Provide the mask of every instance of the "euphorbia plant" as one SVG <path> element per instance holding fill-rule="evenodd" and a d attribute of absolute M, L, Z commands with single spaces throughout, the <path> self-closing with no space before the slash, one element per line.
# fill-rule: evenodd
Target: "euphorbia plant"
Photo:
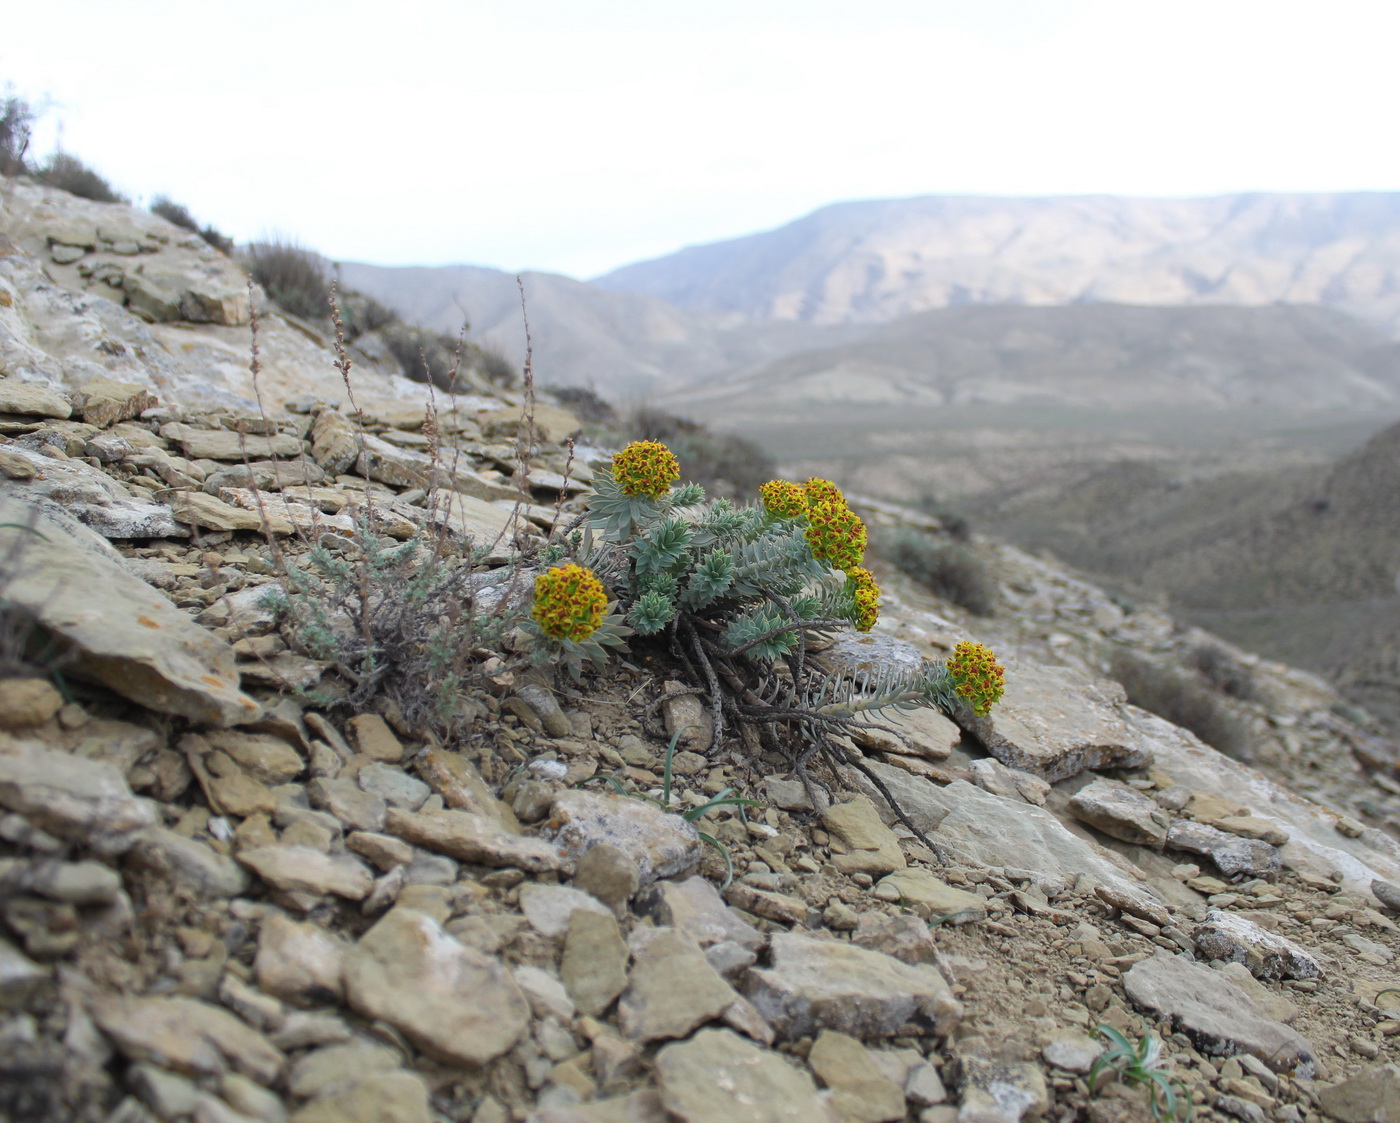
<path fill-rule="evenodd" d="M 563 655 L 575 672 L 585 656 L 596 662 L 627 633 L 664 639 L 693 682 L 709 699 L 717 746 L 728 721 L 761 729 L 772 740 L 779 726 L 797 731 L 795 742 L 781 745 L 810 784 L 804 765 L 818 749 L 838 755 L 830 736 L 852 726 L 867 725 L 877 711 L 931 705 L 953 715 L 964 704 L 982 715 L 1001 697 L 1004 671 L 981 644 L 960 644 L 947 663 L 926 662 L 917 670 L 856 675 L 822 670 L 810 657 L 811 640 L 848 627 L 869 632 L 879 617 L 879 588 L 863 564 L 867 530 L 834 482 L 813 478 L 802 484 L 777 479 L 761 486 L 758 504 L 707 501 L 698 484 L 677 484 L 681 468 L 667 446 L 655 441 L 638 441 L 616 453 L 609 468 L 599 469 L 582 523 L 567 547 L 554 547 L 554 562 L 573 555 L 571 564 L 546 572 L 537 580 L 534 619 L 547 650 Z M 607 606 L 606 585 L 616 598 L 617 616 Z M 864 771 L 882 789 L 863 762 L 840 757 Z"/>

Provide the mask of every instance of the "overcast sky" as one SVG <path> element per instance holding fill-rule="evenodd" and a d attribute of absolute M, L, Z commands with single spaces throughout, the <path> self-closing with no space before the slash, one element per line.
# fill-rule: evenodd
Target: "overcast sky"
<path fill-rule="evenodd" d="M 934 193 L 1190 195 L 1253 190 L 1400 189 L 1395 81 L 1400 5 L 1391 0 L 529 0 L 182 0 L 42 0 L 9 5 L 0 42 L 0 80 L 35 102 L 51 101 L 35 146 L 41 156 L 57 141 L 141 201 L 164 192 L 239 241 L 279 233 L 337 259 L 392 264 L 467 263 L 591 276 L 631 261 L 779 225 L 831 201 Z"/>

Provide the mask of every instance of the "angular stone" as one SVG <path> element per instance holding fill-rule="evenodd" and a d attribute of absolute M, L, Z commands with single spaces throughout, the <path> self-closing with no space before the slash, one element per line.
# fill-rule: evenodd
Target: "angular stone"
<path fill-rule="evenodd" d="M 1370 1067 L 1348 1080 L 1319 1089 L 1317 1093 L 1317 1102 L 1330 1118 L 1342 1123 L 1400 1123 L 1400 1065 L 1391 1063 Z"/>
<path fill-rule="evenodd" d="M 395 767 L 374 760 L 359 770 L 357 781 L 362 789 L 379 795 L 388 805 L 410 811 L 416 811 L 431 795 L 431 789 L 425 784 Z"/>
<path fill-rule="evenodd" d="M 564 1106 L 556 1105 L 543 1108 L 531 1117 L 533 1123 L 672 1123 L 662 1106 L 659 1095 L 654 1088 L 642 1088 L 628 1094 Z M 491 1115 L 487 1123 L 495 1123 L 497 1116 Z M 595 1055 L 598 1047 L 595 1043 Z"/>
<path fill-rule="evenodd" d="M 937 950 L 929 925 L 917 916 L 906 913 L 891 915 L 880 913 L 861 913 L 851 939 L 854 945 L 892 957 L 906 964 L 937 963 Z"/>
<path fill-rule="evenodd" d="M 268 784 L 280 784 L 296 778 L 305 770 L 305 762 L 296 749 L 280 737 L 237 730 L 210 730 L 203 738 L 214 748 L 224 752 L 256 778 Z"/>
<path fill-rule="evenodd" d="M 109 764 L 44 749 L 27 742 L 0 742 L 0 806 L 19 814 L 37 828 L 66 841 L 89 845 L 107 854 L 121 853 L 132 845 L 139 831 L 153 825 L 157 817 L 155 804 L 133 795 L 119 772 Z"/>
<path fill-rule="evenodd" d="M 346 853 L 329 854 L 309 846 L 280 844 L 241 850 L 236 858 L 270 885 L 282 892 L 324 894 L 328 893 L 351 900 L 362 900 L 373 888 L 373 875 L 359 860 Z"/>
<path fill-rule="evenodd" d="M 303 450 L 302 440 L 294 436 L 284 434 L 261 436 L 250 433 L 242 434 L 230 429 L 202 429 L 178 422 L 169 422 L 161 427 L 160 434 L 164 439 L 176 442 L 185 456 L 192 460 L 205 459 L 224 461 L 235 461 L 299 457 Z"/>
<path fill-rule="evenodd" d="M 948 1034 L 961 1017 L 962 1008 L 936 968 L 902 963 L 892 957 L 835 941 L 819 940 L 796 934 L 777 933 L 771 938 L 771 968 L 750 970 L 744 980 L 744 992 L 783 1040 L 793 1040 L 828 1028 L 862 1038 L 905 1035 Z"/>
<path fill-rule="evenodd" d="M 958 1061 L 962 1098 L 958 1119 L 967 1123 L 1015 1123 L 1024 1118 L 1040 1118 L 1049 1106 L 1048 1092 L 1041 1069 L 1031 1062 L 995 1061 L 964 1055 Z"/>
<path fill-rule="evenodd" d="M 1263 841 L 1239 837 L 1205 824 L 1179 819 L 1173 823 L 1166 836 L 1166 846 L 1209 857 L 1227 878 L 1239 875 L 1260 876 L 1276 872 L 1281 866 L 1281 859 L 1276 848 Z"/>
<path fill-rule="evenodd" d="M 728 941 L 754 951 L 763 945 L 765 938 L 756 928 L 726 904 L 712 883 L 699 875 L 684 880 L 660 882 L 645 903 L 645 911 L 650 911 L 658 925 L 670 926 L 685 932 L 702 947 Z"/>
<path fill-rule="evenodd" d="M 635 949 L 633 965 L 618 1005 L 618 1021 L 624 1035 L 640 1042 L 683 1037 L 705 1022 L 720 1016 L 740 997 L 708 962 L 697 944 L 675 930 L 658 929 L 652 931 L 642 946 Z"/>
<path fill-rule="evenodd" d="M 429 1103 L 429 1090 L 421 1077 L 408 1071 L 367 1075 L 349 1088 L 325 1095 L 304 1106 L 290 1117 L 287 1123 L 433 1123 L 434 1116 Z"/>
<path fill-rule="evenodd" d="M 566 863 L 575 864 L 592 845 L 606 842 L 627 852 L 637 862 L 642 886 L 661 878 L 679 877 L 693 870 L 701 860 L 703 848 L 696 828 L 680 816 L 640 800 L 568 788 L 557 795 L 552 806 L 551 822 L 559 824 L 554 843 L 564 852 Z"/>
<path fill-rule="evenodd" d="M 10 414 L 61 419 L 70 418 L 73 408 L 65 395 L 43 384 L 22 382 L 13 378 L 0 378 L 0 414 Z"/>
<path fill-rule="evenodd" d="M 573 916 L 580 910 L 611 917 L 611 910 L 585 892 L 564 886 L 532 883 L 521 886 L 519 899 L 521 910 L 532 927 L 542 935 L 552 938 L 564 935 L 570 926 Z"/>
<path fill-rule="evenodd" d="M 496 867 L 515 867 L 535 872 L 553 871 L 561 867 L 561 858 L 556 847 L 541 840 L 514 834 L 498 829 L 490 819 L 469 812 L 452 810 L 413 812 L 392 808 L 386 814 L 385 830 L 410 842 L 461 861 Z"/>
<path fill-rule="evenodd" d="M 382 716 L 375 714 L 360 714 L 350 719 L 346 725 L 346 733 L 359 753 L 379 762 L 394 763 L 402 762 L 405 752 L 404 747 Z"/>
<path fill-rule="evenodd" d="M 74 408 L 79 411 L 84 422 L 104 429 L 118 422 L 137 417 L 142 412 L 160 404 L 155 395 L 146 387 L 133 383 L 118 381 L 99 376 L 86 381 L 74 396 Z"/>
<path fill-rule="evenodd" d="M 5 939 L 0 936 L 0 1009 L 18 1010 L 24 1006 L 39 985 L 49 977 L 49 971 L 31 960 Z"/>
<path fill-rule="evenodd" d="M 511 808 L 496 797 L 471 760 L 461 754 L 439 749 L 430 749 L 415 760 L 419 774 L 443 799 L 447 807 L 482 815 L 493 821 L 491 825 L 518 835 L 521 829 L 519 822 Z"/>
<path fill-rule="evenodd" d="M 1136 1006 L 1167 1020 L 1174 1030 L 1184 1033 L 1199 1051 L 1212 1056 L 1228 1056 L 1247 1052 L 1262 1061 L 1274 1071 L 1311 1078 L 1316 1052 L 1311 1044 L 1290 1028 L 1268 1017 L 1248 995 L 1228 981 L 1221 973 L 1181 957 L 1161 955 L 1135 964 L 1123 977 L 1125 991 Z"/>
<path fill-rule="evenodd" d="M 12 479 L 24 478 L 25 486 L 2 489 L 10 494 L 0 509 L 5 521 L 27 525 L 37 506 L 43 519 L 52 523 L 56 516 L 78 522 L 107 539 L 133 539 L 188 536 L 188 531 L 176 522 L 168 506 L 137 497 L 104 472 L 78 459 L 58 460 L 24 447 L 13 445 L 6 449 L 6 475 Z M 37 528 L 50 536 L 50 529 Z"/>
<path fill-rule="evenodd" d="M 107 995 L 91 1001 L 92 1018 L 126 1056 L 197 1076 L 215 1076 L 233 1069 L 266 1086 L 276 1081 L 285 1057 L 265 1036 L 228 1011 L 188 997 L 125 998 Z"/>
<path fill-rule="evenodd" d="M 1018 799 L 1040 806 L 1044 806 L 1051 786 L 1039 777 L 1027 772 L 1009 768 L 993 757 L 971 761 L 969 767 L 974 783 L 985 791 L 1003 798 Z"/>
<path fill-rule="evenodd" d="M 254 969 L 259 987 L 269 994 L 297 1005 L 308 1005 L 338 1002 L 343 994 L 342 969 L 349 946 L 343 939 L 314 924 L 296 922 L 284 916 L 274 915 L 265 920 L 260 930 Z"/>
<path fill-rule="evenodd" d="M 1392 910 L 1400 911 L 1400 888 L 1381 879 L 1373 879 L 1371 883 L 1371 890 L 1376 899 L 1385 907 Z"/>
<path fill-rule="evenodd" d="M 356 1040 L 348 1043 L 331 1043 L 301 1056 L 291 1065 L 286 1080 L 287 1091 L 298 1098 L 317 1098 L 352 1087 L 368 1077 L 401 1069 L 404 1059 L 397 1049 Z"/>
<path fill-rule="evenodd" d="M 155 322 L 181 321 L 235 326 L 247 323 L 250 316 L 249 296 L 242 277 L 230 264 L 206 262 L 197 263 L 172 262 L 165 253 L 158 262 L 144 261 L 133 269 L 125 270 L 122 287 L 132 311 L 143 318 Z"/>
<path fill-rule="evenodd" d="M 843 873 L 866 872 L 877 876 L 906 868 L 907 864 L 895 835 L 881 820 L 873 803 L 866 796 L 858 796 L 847 802 L 833 805 L 822 812 L 822 822 L 833 835 L 832 862 Z"/>
<path fill-rule="evenodd" d="M 346 958 L 343 974 L 348 1004 L 361 1015 L 389 1022 L 420 1048 L 444 1062 L 476 1066 L 484 1065 L 509 1049 L 526 1033 L 530 1013 L 528 1004 L 509 972 L 498 961 L 462 944 L 445 933 L 429 915 L 396 906 L 364 936 Z"/>
<path fill-rule="evenodd" d="M 1054 783 L 1084 771 L 1140 767 L 1150 763 L 1149 755 L 1134 737 L 1116 709 L 1126 699 L 1119 684 L 1092 678 L 1069 668 L 1025 662 L 1008 670 L 1005 696 L 990 716 L 980 717 L 959 711 L 958 719 L 1000 762 Z"/>
<path fill-rule="evenodd" d="M 0 681 L 0 729 L 11 731 L 29 728 L 46 722 L 56 714 L 63 704 L 63 697 L 47 680 L 36 678 L 13 678 Z"/>
<path fill-rule="evenodd" d="M 256 512 L 240 509 L 202 492 L 192 491 L 181 491 L 171 495 L 171 509 L 177 521 L 189 525 L 219 531 L 261 531 L 262 521 Z"/>
<path fill-rule="evenodd" d="M 311 433 L 312 444 L 311 455 L 317 465 L 332 476 L 346 473 L 354 462 L 359 453 L 359 437 L 356 427 L 336 410 L 326 409 L 318 412 L 312 426 Z"/>
<path fill-rule="evenodd" d="M 1210 824 L 1221 830 L 1250 839 L 1257 839 L 1275 846 L 1285 845 L 1289 840 L 1288 832 L 1281 829 L 1270 820 L 1250 815 L 1231 815 L 1216 819 Z"/>
<path fill-rule="evenodd" d="M 14 562 L 3 592 L 7 601 L 72 647 L 73 659 L 65 665 L 65 673 L 96 680 L 144 707 L 213 725 L 230 726 L 257 717 L 260 707 L 240 692 L 233 648 L 204 629 L 160 594 L 108 558 L 106 542 L 85 549 L 73 545 L 72 528 L 51 531 L 51 520 L 43 516 L 36 527 L 44 536 L 26 533 L 18 544 L 13 540 L 22 530 L 0 528 L 0 549 L 13 549 Z M 102 589 L 100 608 L 91 597 L 93 589 Z"/>
<path fill-rule="evenodd" d="M 926 869 L 921 867 L 897 871 L 880 880 L 873 894 L 880 899 L 901 902 L 926 920 L 935 920 L 955 926 L 984 919 L 986 915 L 986 900 L 979 895 L 947 885 Z"/>
<path fill-rule="evenodd" d="M 831 1105 L 844 1123 L 887 1123 L 905 1119 L 905 1096 L 902 1086 L 891 1081 L 874 1062 L 870 1053 L 861 1042 L 847 1035 L 824 1029 L 813 1044 L 807 1059 L 809 1067 L 831 1091 Z"/>
<path fill-rule="evenodd" d="M 1113 837 L 1129 843 L 1151 846 L 1160 849 L 1166 840 L 1168 823 L 1164 814 L 1149 796 L 1119 781 L 1099 779 L 1081 789 L 1070 800 L 1066 808 L 1075 818 Z"/>
<path fill-rule="evenodd" d="M 198 895 L 220 898 L 231 898 L 244 893 L 248 883 L 247 875 L 233 860 L 218 853 L 201 841 L 183 836 L 162 827 L 153 826 L 140 831 L 126 855 L 126 860 L 137 868 L 148 870 L 185 889 L 193 888 Z"/>
<path fill-rule="evenodd" d="M 1068 830 L 1054 815 L 1039 807 L 994 796 L 961 779 L 943 787 L 872 760 L 868 764 L 917 825 L 929 824 L 930 837 L 963 861 L 987 867 L 1010 866 L 1071 882 L 1082 873 L 1113 889 L 1126 908 L 1162 908 L 1143 887 L 1128 879 L 1095 845 Z M 859 773 L 844 773 L 854 786 L 861 787 Z M 875 800 L 873 785 L 865 790 Z"/>
<path fill-rule="evenodd" d="M 656 1078 L 665 1110 L 680 1123 L 734 1123 L 740 1117 L 747 1123 L 835 1123 L 835 1118 L 818 1094 L 810 1076 L 775 1053 L 761 1049 L 728 1029 L 705 1029 L 687 1041 L 670 1043 L 658 1052 L 655 1063 Z"/>
<path fill-rule="evenodd" d="M 1044 1060 L 1049 1064 L 1064 1071 L 1080 1074 L 1088 1073 L 1097 1059 L 1104 1051 L 1105 1046 L 1079 1031 L 1070 1029 L 1061 1029 L 1053 1032 L 1043 1045 L 1041 1051 Z"/>
<path fill-rule="evenodd" d="M 587 850 L 579 861 L 572 881 L 575 887 L 589 893 L 604 903 L 616 909 L 625 905 L 637 892 L 640 886 L 640 874 L 635 861 L 626 851 L 607 843 L 600 843 Z"/>
<path fill-rule="evenodd" d="M 1242 916 L 1214 909 L 1207 912 L 1204 921 L 1193 930 L 1192 936 L 1203 958 L 1244 964 L 1257 979 L 1299 979 L 1316 977 L 1322 971 L 1319 963 L 1298 945 Z"/>
<path fill-rule="evenodd" d="M 317 778 L 307 785 L 307 796 L 312 805 L 333 815 L 348 827 L 355 830 L 377 832 L 383 829 L 388 809 L 385 801 L 379 795 L 362 790 L 356 781 L 346 778 Z"/>
<path fill-rule="evenodd" d="M 21 892 L 34 893 L 52 900 L 82 906 L 111 905 L 122 896 L 122 880 L 119 874 L 107 866 L 94 861 L 66 862 L 54 859 L 0 859 L 0 896 Z"/>
<path fill-rule="evenodd" d="M 483 436 L 488 438 L 516 436 L 527 417 L 535 433 L 539 438 L 552 443 L 561 444 L 571 435 L 579 431 L 581 423 L 578 417 L 565 409 L 543 403 L 535 403 L 528 413 L 520 406 L 511 406 L 480 415 L 478 419 Z"/>
<path fill-rule="evenodd" d="M 578 909 L 570 917 L 560 969 L 563 982 L 580 1013 L 594 1017 L 601 1016 L 626 986 L 629 954 L 618 924 L 613 917 Z"/>

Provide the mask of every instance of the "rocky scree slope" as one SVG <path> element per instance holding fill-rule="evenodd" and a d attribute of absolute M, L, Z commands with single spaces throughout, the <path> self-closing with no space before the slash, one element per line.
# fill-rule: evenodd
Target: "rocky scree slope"
<path fill-rule="evenodd" d="M 348 716 L 307 693 L 336 677 L 283 636 L 264 596 L 311 538 L 354 554 L 357 515 L 394 542 L 432 530 L 479 546 L 508 573 L 512 543 L 576 509 L 589 469 L 560 442 L 577 426 L 563 411 L 540 405 L 530 470 L 517 462 L 523 403 L 507 398 L 457 399 L 425 425 L 424 387 L 366 373 L 346 409 L 325 340 L 270 309 L 262 320 L 263 412 L 239 363 L 239 277 L 131 211 L 48 197 L 45 221 L 94 223 L 51 236 L 31 217 L 0 255 L 0 596 L 66 651 L 57 680 L 18 658 L 0 687 L 0 1113 L 13 1120 L 571 1123 L 728 1120 L 1144 1120 L 1150 1113 L 1141 1088 L 1087 1085 L 1097 1023 L 1158 1035 L 1198 1119 L 1384 1119 L 1400 1079 L 1395 957 L 1400 948 L 1400 771 L 1392 748 L 1339 716 L 1327 685 L 1275 663 L 1252 666 L 1263 702 L 1238 703 L 1256 729 L 1254 766 L 1229 761 L 1178 728 L 1128 705 L 1099 669 L 1107 643 L 1161 651 L 1193 640 L 1162 613 L 1122 611 L 1090 584 L 1008 547 L 985 543 L 1005 591 L 997 615 L 975 621 L 884 571 L 883 621 L 870 636 L 842 636 L 819 657 L 849 666 L 942 656 L 965 637 L 991 643 L 1009 667 L 1005 704 L 964 730 L 925 711 L 898 719 L 915 752 L 872 729 L 849 743 L 954 862 L 936 864 L 854 769 L 829 777 L 835 794 L 816 808 L 781 756 L 701 755 L 696 699 L 676 691 L 663 654 L 641 651 L 575 688 L 482 653 L 471 724 L 448 740 L 408 724 L 394 705 Z M 722 892 L 723 862 L 681 817 L 584 781 L 598 774 L 653 792 L 673 735 L 681 807 L 733 785 L 765 804 L 744 819 L 724 808 L 703 824 L 728 848 L 739 876 Z M 148 276 L 171 253 L 165 312 L 126 302 L 132 257 Z M 119 287 L 81 269 L 130 244 Z M 229 296 L 221 320 L 158 318 L 199 315 L 217 291 Z M 432 435 L 454 449 L 456 472 L 440 478 Z M 910 518 L 896 509 L 865 505 L 872 525 Z"/>

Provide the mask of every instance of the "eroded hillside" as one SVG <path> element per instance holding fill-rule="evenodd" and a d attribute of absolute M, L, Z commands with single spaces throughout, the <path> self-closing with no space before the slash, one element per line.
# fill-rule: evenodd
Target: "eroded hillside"
<path fill-rule="evenodd" d="M 579 424 L 563 410 L 503 392 L 439 399 L 356 358 L 347 386 L 330 339 L 269 306 L 260 313 L 257 381 L 250 366 L 250 293 L 237 269 L 137 211 L 35 195 L 0 251 L 0 590 L 8 623 L 0 701 L 0 1111 L 13 1120 L 313 1123 L 697 1123 L 722 1120 L 1135 1121 L 1150 1117 L 1149 1084 L 1091 1075 L 1107 1027 L 1163 1047 L 1162 1084 L 1199 1119 L 1357 1120 L 1395 1101 L 1400 1012 L 1393 989 L 1400 928 L 1400 761 L 1394 745 L 1341 714 L 1331 687 L 1291 668 L 1228 651 L 1253 689 L 1219 699 L 1248 730 L 1251 764 L 1228 759 L 1176 726 L 1130 705 L 1103 670 L 1114 647 L 1165 660 L 1206 640 L 1154 609 L 1126 610 L 1090 583 L 1003 544 L 975 541 L 1000 588 L 991 616 L 972 617 L 874 560 L 884 594 L 872 633 L 840 632 L 811 656 L 828 668 L 939 662 L 965 639 L 989 643 L 1007 665 L 1007 694 L 988 719 L 922 709 L 833 738 L 833 765 L 802 784 L 792 744 L 704 737 L 707 696 L 661 637 L 576 680 L 530 668 L 507 616 L 529 590 L 539 540 L 582 509 L 607 452 L 568 442 Z M 361 631 L 307 632 L 321 598 L 298 593 L 297 567 L 323 567 L 349 616 L 391 603 L 429 563 L 463 577 L 425 618 L 433 627 L 391 663 L 346 659 Z M 941 537 L 937 522 L 856 500 L 869 526 Z M 679 814 L 732 787 L 760 805 L 716 807 L 696 825 Z M 423 666 L 441 691 L 425 700 L 404 666 Z"/>

